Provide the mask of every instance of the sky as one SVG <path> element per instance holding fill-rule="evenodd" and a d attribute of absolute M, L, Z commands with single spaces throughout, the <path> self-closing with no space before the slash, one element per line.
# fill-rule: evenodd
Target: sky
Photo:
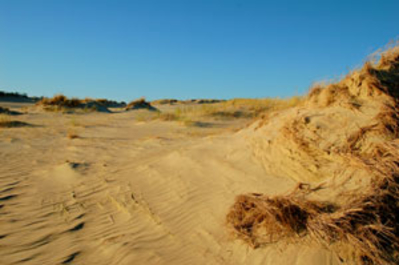
<path fill-rule="evenodd" d="M 316 1 L 198 0 L 0 0 L 0 90 L 21 92 L 34 96 L 52 96 L 59 93 L 76 97 L 106 98 L 126 101 L 143 96 L 150 100 L 165 98 L 187 99 L 192 98 L 209 98 L 228 99 L 233 98 L 286 97 L 305 94 L 314 82 L 336 79 L 362 64 L 369 55 L 399 37 L 399 1 L 355 0 Z"/>

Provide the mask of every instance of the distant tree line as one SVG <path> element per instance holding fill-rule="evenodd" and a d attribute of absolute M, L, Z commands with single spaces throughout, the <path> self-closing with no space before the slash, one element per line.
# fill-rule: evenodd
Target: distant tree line
<path fill-rule="evenodd" d="M 0 97 L 15 97 L 24 98 L 28 98 L 28 95 L 26 93 L 10 92 L 0 91 Z"/>
<path fill-rule="evenodd" d="M 11 92 L 1 91 L 0 89 L 0 98 L 8 98 L 6 97 L 13 98 L 18 98 L 22 100 L 37 101 L 41 100 L 44 97 L 30 97 L 25 93 Z"/>

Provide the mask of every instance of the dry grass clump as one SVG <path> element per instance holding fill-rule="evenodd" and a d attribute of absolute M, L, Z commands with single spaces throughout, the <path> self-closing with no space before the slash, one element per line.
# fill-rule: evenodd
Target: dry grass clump
<path fill-rule="evenodd" d="M 95 101 L 100 104 L 108 108 L 116 108 L 125 107 L 126 105 L 126 103 L 122 101 L 123 102 L 113 101 L 115 100 L 101 99 L 96 99 L 94 100 L 90 99 L 87 101 Z"/>
<path fill-rule="evenodd" d="M 223 102 L 226 100 L 210 99 L 191 99 L 187 100 L 167 99 L 158 99 L 160 100 L 155 100 L 151 102 L 151 104 L 156 105 L 172 105 L 179 104 L 186 105 L 205 104 L 213 104 Z"/>
<path fill-rule="evenodd" d="M 389 147 L 395 154 L 390 153 L 386 150 L 382 153 L 385 158 L 379 157 L 372 160 L 364 160 L 363 166 L 369 170 L 375 171 L 375 167 L 379 168 L 378 172 L 373 179 L 368 189 L 361 194 L 356 193 L 346 194 L 347 202 L 339 206 L 329 202 L 323 202 L 307 199 L 312 190 L 297 189 L 293 192 L 284 196 L 267 196 L 259 194 L 239 195 L 227 216 L 227 222 L 235 235 L 253 247 L 257 247 L 267 243 L 272 243 L 282 239 L 293 240 L 306 236 L 311 240 L 329 248 L 333 247 L 334 243 L 343 243 L 351 246 L 355 250 L 358 264 L 396 264 L 399 247 L 399 206 L 397 202 L 399 198 L 399 169 L 397 161 L 399 155 L 398 150 L 399 145 Z M 380 164 L 382 159 L 385 164 Z"/>
<path fill-rule="evenodd" d="M 177 104 L 179 101 L 175 99 L 161 99 L 157 100 L 151 101 L 151 104 L 154 105 L 170 105 Z"/>
<path fill-rule="evenodd" d="M 391 101 L 399 97 L 399 45 L 398 45 L 379 54 L 379 60 L 372 62 L 370 61 L 365 63 L 363 67 L 350 73 L 339 82 L 327 84 L 316 84 L 310 91 L 308 95 L 307 102 L 309 104 L 324 107 L 334 104 L 346 104 L 355 100 L 376 100 L 381 97 L 385 100 Z M 392 98 L 385 98 L 386 95 L 390 96 Z"/>
<path fill-rule="evenodd" d="M 88 112 L 95 111 L 106 112 L 110 112 L 107 107 L 103 105 L 99 101 L 88 99 L 80 100 L 82 99 L 72 98 L 70 99 L 63 95 L 57 95 L 52 98 L 44 98 L 35 104 L 39 106 L 43 106 L 45 110 L 50 111 L 58 111 L 69 112 L 72 110 L 80 109 L 81 111 Z"/>
<path fill-rule="evenodd" d="M 367 159 L 361 158 L 364 168 L 370 171 L 370 173 L 375 175 L 367 189 L 362 194 L 349 194 L 348 198 L 348 202 L 335 212 L 330 214 L 321 214 L 308 223 L 308 230 L 312 238 L 324 245 L 328 246 L 336 242 L 344 242 L 354 247 L 360 264 L 397 264 L 398 260 L 399 240 L 399 206 L 397 202 L 399 198 L 399 168 L 397 163 L 399 156 L 397 143 L 390 143 L 382 147 L 378 146 L 373 152 L 373 158 Z"/>
<path fill-rule="evenodd" d="M 150 104 L 150 103 L 145 100 L 145 98 L 141 98 L 130 102 L 126 107 L 126 108 L 124 109 L 129 110 L 146 109 L 152 111 L 156 111 L 157 109 Z"/>
<path fill-rule="evenodd" d="M 322 139 L 312 139 L 311 129 L 307 128 L 306 121 L 296 120 L 297 124 L 286 124 L 284 128 L 291 127 L 284 135 L 285 139 L 296 143 L 296 151 L 300 150 L 309 162 L 308 167 L 313 166 L 323 154 L 327 154 L 330 162 L 349 172 L 354 172 L 351 178 L 356 179 L 360 171 L 369 176 L 369 183 L 360 190 L 341 192 L 334 201 L 316 201 L 311 199 L 314 189 L 297 189 L 287 195 L 269 196 L 258 194 L 239 195 L 227 215 L 227 223 L 235 235 L 255 247 L 280 240 L 294 240 L 300 237 L 322 245 L 341 254 L 342 247 L 349 246 L 353 249 L 356 259 L 356 264 L 399 264 L 399 111 L 399 45 L 381 54 L 379 61 L 375 63 L 366 63 L 364 67 L 352 73 L 337 83 L 316 87 L 310 92 L 304 106 L 310 110 L 317 109 L 320 115 L 324 115 L 324 109 L 335 110 L 347 110 L 352 116 L 362 111 L 363 106 L 368 110 L 377 108 L 377 115 L 373 114 L 358 131 L 353 132 L 349 124 L 342 123 L 342 131 L 351 132 L 342 146 L 336 150 L 325 150 L 320 147 Z M 326 163 L 328 170 L 322 172 L 331 172 L 330 164 Z M 333 172 L 332 179 L 338 173 Z M 291 163 L 296 163 L 294 157 Z M 322 130 L 328 130 L 328 126 Z"/>
<path fill-rule="evenodd" d="M 78 107 L 82 104 L 82 100 L 76 98 L 68 99 L 66 96 L 62 95 L 57 95 L 52 98 L 44 98 L 36 104 L 38 105 L 51 106 L 65 107 L 74 108 Z"/>
<path fill-rule="evenodd" d="M 198 104 L 213 104 L 223 102 L 225 102 L 225 100 L 213 99 L 193 99 L 195 100 L 190 100 L 187 102 L 192 102 Z"/>
<path fill-rule="evenodd" d="M 378 125 L 380 130 L 384 135 L 388 135 L 392 138 L 398 138 L 399 136 L 399 110 L 398 106 L 396 106 L 384 105 L 381 109 L 378 115 L 375 117 L 376 121 L 379 121 Z"/>
<path fill-rule="evenodd" d="M 359 151 L 360 148 L 366 146 L 367 138 L 373 135 L 383 139 L 390 140 L 395 139 L 399 137 L 399 108 L 385 104 L 381 108 L 380 112 L 374 118 L 375 123 L 362 127 L 356 132 L 351 135 L 347 138 L 347 145 L 344 151 Z"/>
<path fill-rule="evenodd" d="M 304 192 L 300 188 L 285 196 L 269 196 L 258 194 L 238 195 L 235 201 L 227 216 L 227 223 L 233 229 L 233 233 L 239 238 L 245 241 L 255 248 L 268 243 L 272 243 L 282 239 L 288 239 L 305 235 L 309 220 L 315 217 L 321 213 L 329 213 L 333 211 L 336 206 L 330 203 L 307 200 Z"/>

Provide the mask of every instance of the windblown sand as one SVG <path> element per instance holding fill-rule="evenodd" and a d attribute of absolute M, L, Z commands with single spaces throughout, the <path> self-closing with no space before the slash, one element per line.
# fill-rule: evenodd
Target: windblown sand
<path fill-rule="evenodd" d="M 271 195 L 291 191 L 297 182 L 288 178 L 267 173 L 264 163 L 257 156 L 252 143 L 243 133 L 233 131 L 249 121 L 224 122 L 208 128 L 184 127 L 178 123 L 157 121 L 139 122 L 135 119 L 136 112 L 72 114 L 51 113 L 28 111 L 28 114 L 20 115 L 17 119 L 37 126 L 5 129 L 0 130 L 0 264 L 119 264 L 307 264 L 341 264 L 337 255 L 321 247 L 299 244 L 276 243 L 265 248 L 253 249 L 241 241 L 233 240 L 226 228 L 226 216 L 237 195 L 253 192 L 261 192 Z M 23 110 L 24 105 L 4 104 L 14 110 Z M 67 137 L 72 134 L 77 137 Z"/>
<path fill-rule="evenodd" d="M 56 112 L 45 112 L 43 107 L 24 102 L 2 102 L 0 106 L 7 108 L 0 118 L 0 264 L 243 264 L 290 265 L 359 264 L 364 265 L 399 264 L 399 45 L 380 54 L 379 60 L 367 63 L 338 82 L 316 87 L 302 101 L 273 108 L 262 108 L 263 117 L 249 124 L 249 116 L 233 112 L 213 112 L 213 117 L 197 115 L 193 120 L 174 105 L 160 104 L 156 110 L 142 100 L 137 102 L 154 111 L 134 109 L 127 111 L 123 108 L 105 112 L 90 112 L 101 108 L 86 108 L 78 101 L 59 96 L 50 100 Z M 61 113 L 65 104 L 69 113 Z M 234 103 L 228 107 L 238 108 Z"/>

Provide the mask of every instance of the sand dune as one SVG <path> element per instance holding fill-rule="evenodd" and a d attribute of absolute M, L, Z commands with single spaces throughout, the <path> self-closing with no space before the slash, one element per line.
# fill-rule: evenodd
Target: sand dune
<path fill-rule="evenodd" d="M 275 176 L 288 177 L 298 182 L 296 189 L 289 193 L 282 193 L 277 196 L 271 196 L 269 192 L 239 195 L 228 216 L 228 221 L 235 235 L 255 247 L 280 241 L 308 242 L 323 246 L 336 252 L 343 261 L 352 264 L 397 264 L 399 221 L 397 202 L 399 197 L 398 188 L 398 163 L 399 109 L 398 99 L 399 47 L 394 47 L 381 54 L 380 59 L 374 63 L 367 62 L 363 67 L 349 74 L 339 82 L 314 88 L 301 106 L 268 115 L 240 133 L 251 141 L 255 154 L 262 162 L 267 173 Z"/>
<path fill-rule="evenodd" d="M 295 185 L 294 181 L 266 174 L 263 166 L 253 155 L 248 141 L 237 133 L 223 130 L 212 136 L 195 136 L 190 132 L 204 128 L 187 129 L 179 124 L 155 121 L 146 123 L 134 121 L 134 112 L 113 114 L 93 113 L 87 114 L 31 113 L 19 118 L 42 126 L 35 128 L 12 128 L 1 132 L 1 154 L 0 264 L 7 264 L 277 264 L 305 264 L 315 259 L 324 260 L 329 264 L 336 264 L 336 257 L 330 252 L 303 246 L 290 247 L 274 246 L 266 251 L 252 249 L 241 242 L 233 241 L 225 228 L 225 214 L 237 194 L 255 191 L 266 191 L 272 194 L 286 190 Z M 66 136 L 71 127 L 80 137 L 71 140 Z M 71 125 L 70 119 L 77 119 L 80 125 Z"/>
<path fill-rule="evenodd" d="M 14 110 L 22 110 L 25 114 L 17 116 L 18 120 L 36 126 L 1 129 L 0 135 L 0 264 L 271 264 L 368 264 L 382 259 L 394 265 L 395 242 L 386 242 L 374 253 L 365 254 L 364 240 L 373 235 L 369 248 L 380 242 L 381 234 L 390 240 L 397 235 L 387 233 L 396 229 L 395 215 L 384 217 L 379 209 L 396 210 L 379 199 L 387 194 L 395 199 L 395 154 L 389 147 L 395 147 L 399 129 L 397 121 L 397 52 L 394 48 L 377 66 L 367 65 L 338 83 L 315 89 L 301 105 L 283 110 L 266 113 L 264 117 L 246 126 L 250 119 L 218 121 L 204 121 L 210 126 L 184 126 L 178 122 L 162 121 L 157 119 L 138 121 L 137 117 L 147 111 L 120 111 L 112 113 L 97 112 L 64 114 L 59 112 L 45 112 L 28 103 L 3 104 Z M 354 218 L 352 230 L 331 239 L 328 226 L 346 218 L 355 210 L 364 218 L 366 204 L 377 207 L 362 222 Z M 295 206 L 297 216 L 279 204 L 283 199 L 288 207 Z M 334 206 L 327 211 L 317 207 L 319 202 Z M 378 192 L 383 184 L 394 190 L 383 194 Z M 378 228 L 380 232 L 363 235 L 358 233 Z M 377 223 L 375 216 L 385 218 L 386 223 Z M 302 203 L 315 208 L 307 212 Z M 382 202 L 382 208 L 375 206 L 374 202 Z M 359 249 L 350 249 L 352 241 Z M 290 219 L 293 223 L 285 223 L 284 218 Z M 171 109 L 177 106 L 158 106 Z"/>

